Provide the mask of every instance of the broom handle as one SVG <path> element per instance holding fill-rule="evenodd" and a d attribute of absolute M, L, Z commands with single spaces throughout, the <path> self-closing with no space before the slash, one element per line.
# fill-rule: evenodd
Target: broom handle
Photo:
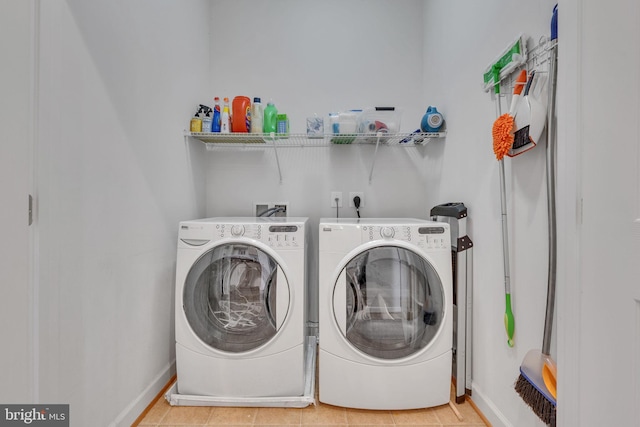
<path fill-rule="evenodd" d="M 555 115 L 556 103 L 555 99 L 556 92 L 557 70 L 557 43 L 552 49 L 550 53 L 549 68 L 549 105 L 547 135 L 546 160 L 548 211 L 548 238 L 549 244 L 548 283 L 546 309 L 542 348 L 542 353 L 546 355 L 550 355 L 550 349 L 553 323 L 555 299 L 557 255 L 556 207 L 555 184 L 555 170 L 556 122 Z"/>

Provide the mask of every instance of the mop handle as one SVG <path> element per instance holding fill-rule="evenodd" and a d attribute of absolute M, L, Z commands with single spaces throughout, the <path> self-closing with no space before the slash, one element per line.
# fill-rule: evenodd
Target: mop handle
<path fill-rule="evenodd" d="M 503 251 L 504 280 L 505 288 L 505 294 L 511 294 L 510 283 L 509 247 L 508 230 L 507 207 L 506 194 L 506 189 L 505 168 L 503 158 L 499 162 L 500 193 L 501 199 L 501 217 L 502 229 Z M 497 95 L 498 99 L 498 116 L 500 116 L 502 111 L 500 101 L 499 95 Z"/>
<path fill-rule="evenodd" d="M 515 320 L 511 305 L 510 267 L 509 254 L 508 221 L 507 214 L 506 185 L 504 159 L 498 160 L 499 166 L 500 189 L 501 203 L 502 236 L 503 244 L 503 258 L 504 276 L 505 298 L 505 307 L 504 320 L 505 330 L 508 339 L 507 343 L 509 347 L 514 347 Z M 500 96 L 496 95 L 497 99 L 498 117 L 502 115 Z"/>
<path fill-rule="evenodd" d="M 555 186 L 555 175 L 556 127 L 555 115 L 556 105 L 555 101 L 557 74 L 557 44 L 551 50 L 549 65 L 549 69 L 550 83 L 548 88 L 549 92 L 549 100 L 550 106 L 548 115 L 546 159 L 548 212 L 548 229 L 549 253 L 548 284 L 544 331 L 543 334 L 542 353 L 546 355 L 550 355 L 550 349 L 553 323 L 555 299 L 557 255 L 556 205 Z"/>

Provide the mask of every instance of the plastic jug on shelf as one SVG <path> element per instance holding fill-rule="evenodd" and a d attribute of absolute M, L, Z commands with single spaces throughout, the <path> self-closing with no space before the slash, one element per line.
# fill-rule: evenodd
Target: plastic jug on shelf
<path fill-rule="evenodd" d="M 439 132 L 442 127 L 444 123 L 444 119 L 441 113 L 438 112 L 436 107 L 432 106 L 429 106 L 426 111 L 426 112 L 421 121 L 421 125 L 420 127 L 422 132 Z"/>

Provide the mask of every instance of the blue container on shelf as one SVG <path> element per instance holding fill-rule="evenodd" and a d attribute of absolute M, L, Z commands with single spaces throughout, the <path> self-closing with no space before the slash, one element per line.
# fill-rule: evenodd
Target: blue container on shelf
<path fill-rule="evenodd" d="M 430 105 L 427 109 L 425 114 L 422 119 L 420 127 L 422 132 L 439 132 L 442 127 L 444 123 L 444 119 L 441 113 L 438 112 L 436 107 Z"/>

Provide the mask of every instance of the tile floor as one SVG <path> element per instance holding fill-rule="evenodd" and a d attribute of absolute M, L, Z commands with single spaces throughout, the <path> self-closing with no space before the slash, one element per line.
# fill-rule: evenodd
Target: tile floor
<path fill-rule="evenodd" d="M 459 418 L 449 405 L 417 410 L 387 411 L 358 410 L 327 405 L 319 402 L 315 406 L 311 405 L 305 408 L 272 408 L 200 407 L 172 406 L 162 397 L 154 405 L 137 426 L 145 427 L 222 426 L 252 426 L 256 427 L 293 426 L 337 427 L 354 426 L 364 427 L 369 426 L 424 426 L 435 427 L 464 426 L 483 427 L 488 425 L 468 401 L 455 406 L 462 419 Z"/>

